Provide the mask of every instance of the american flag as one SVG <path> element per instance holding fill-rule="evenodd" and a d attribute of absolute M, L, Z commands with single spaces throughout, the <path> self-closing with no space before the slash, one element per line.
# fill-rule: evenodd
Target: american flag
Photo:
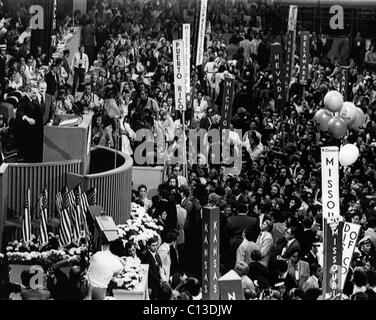
<path fill-rule="evenodd" d="M 82 205 L 84 213 L 87 214 L 90 205 L 91 206 L 96 206 L 97 204 L 97 192 L 95 187 L 92 187 L 92 188 L 87 191 L 88 192 L 82 193 L 81 199 L 82 197 Z"/>
<path fill-rule="evenodd" d="M 59 231 L 60 243 L 63 247 L 68 245 L 71 244 L 72 240 L 72 230 L 70 218 L 69 214 L 69 210 L 70 206 L 68 192 L 67 188 L 64 188 L 63 190 L 56 195 L 56 206 L 60 214 L 60 229 Z"/>
<path fill-rule="evenodd" d="M 72 225 L 72 229 L 73 239 L 75 242 L 79 240 L 80 236 L 80 223 L 81 219 L 79 215 L 79 212 L 77 212 L 76 207 L 75 195 L 72 189 L 68 194 L 69 202 L 69 211 Z"/>
<path fill-rule="evenodd" d="M 89 206 L 96 206 L 97 204 L 97 191 L 95 187 L 93 187 L 86 192 Z"/>
<path fill-rule="evenodd" d="M 40 232 L 41 244 L 43 245 L 47 243 L 48 243 L 49 238 L 48 237 L 47 223 L 48 215 L 48 194 L 46 189 L 44 189 L 41 196 L 39 204 L 40 204 L 41 217 L 40 224 Z"/>
<path fill-rule="evenodd" d="M 89 229 L 87 223 L 86 214 L 83 205 L 83 200 L 80 186 L 78 186 L 72 191 L 74 192 L 75 200 L 75 207 L 76 215 L 80 221 L 80 231 L 84 231 L 84 234 L 87 238 L 89 235 Z"/>
<path fill-rule="evenodd" d="M 26 243 L 27 242 L 31 240 L 31 205 L 30 200 L 31 196 L 30 189 L 28 189 L 25 196 L 24 209 L 24 213 L 23 217 L 22 228 L 23 239 Z"/>

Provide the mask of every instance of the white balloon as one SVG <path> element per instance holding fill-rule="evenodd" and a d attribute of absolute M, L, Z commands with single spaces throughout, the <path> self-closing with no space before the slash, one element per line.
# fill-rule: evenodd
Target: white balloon
<path fill-rule="evenodd" d="M 340 163 L 344 166 L 350 166 L 352 165 L 358 160 L 360 152 L 357 146 L 353 144 L 349 144 L 342 146 L 339 153 L 339 159 Z"/>

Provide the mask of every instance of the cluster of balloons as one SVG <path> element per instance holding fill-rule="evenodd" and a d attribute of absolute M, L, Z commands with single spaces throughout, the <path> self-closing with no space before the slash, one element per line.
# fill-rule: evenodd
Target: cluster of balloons
<path fill-rule="evenodd" d="M 315 116 L 315 120 L 319 127 L 320 131 L 326 132 L 327 131 L 331 133 L 335 139 L 342 139 L 346 134 L 349 128 L 358 131 L 360 131 L 361 126 L 365 123 L 365 114 L 360 108 L 355 106 L 352 102 L 344 102 L 342 94 L 337 91 L 329 91 L 324 98 L 324 104 L 326 108 L 318 110 Z M 335 116 L 336 112 L 340 116 Z"/>

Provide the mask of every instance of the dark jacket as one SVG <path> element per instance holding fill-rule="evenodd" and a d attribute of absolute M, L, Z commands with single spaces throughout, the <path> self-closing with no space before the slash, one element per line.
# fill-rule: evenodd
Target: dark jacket
<path fill-rule="evenodd" d="M 317 239 L 316 238 L 316 232 L 315 232 L 311 230 L 305 230 L 298 239 L 299 243 L 301 247 L 301 252 L 303 256 L 309 253 L 310 250 L 313 243 L 315 243 Z"/>
<path fill-rule="evenodd" d="M 244 230 L 248 228 L 249 229 L 254 230 L 254 237 L 255 237 L 254 241 L 256 241 L 260 231 L 257 218 L 256 218 L 240 214 L 242 215 L 232 216 L 227 219 L 227 222 L 226 233 L 229 239 L 235 239 L 239 241 L 239 245 L 242 241 L 242 234 Z"/>
<path fill-rule="evenodd" d="M 43 111 L 43 125 L 47 125 L 49 122 L 53 117 L 56 99 L 52 95 L 46 94 L 44 103 L 42 104 L 40 104 L 41 111 Z"/>
<path fill-rule="evenodd" d="M 289 245 L 286 245 L 286 250 L 282 257 L 282 258 L 286 259 L 290 258 L 291 255 L 293 251 L 302 249 L 297 239 L 293 239 L 295 240 Z"/>
<path fill-rule="evenodd" d="M 173 202 L 166 200 L 160 200 L 157 205 L 155 215 L 157 216 L 165 211 L 167 214 L 167 218 L 165 222 L 165 232 L 168 232 L 169 230 L 173 230 L 177 228 L 177 211 L 176 206 Z"/>
<path fill-rule="evenodd" d="M 162 264 L 160 256 L 156 253 L 155 258 L 156 256 L 155 260 L 154 258 L 150 251 L 148 251 L 143 255 L 141 255 L 141 260 L 143 264 L 148 264 L 149 266 L 148 279 L 148 285 L 151 290 L 150 298 L 153 300 L 157 298 L 160 290 L 161 278 L 160 274 L 160 270 L 162 266 Z"/>

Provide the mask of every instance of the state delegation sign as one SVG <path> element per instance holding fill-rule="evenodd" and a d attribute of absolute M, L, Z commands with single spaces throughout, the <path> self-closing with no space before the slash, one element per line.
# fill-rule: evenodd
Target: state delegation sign
<path fill-rule="evenodd" d="M 219 249 L 219 208 L 217 207 L 213 208 L 203 207 L 202 230 L 203 239 L 202 250 L 202 290 L 203 300 L 219 300 L 219 293 L 220 293 L 218 280 L 219 280 L 220 269 L 219 268 L 220 264 Z"/>
<path fill-rule="evenodd" d="M 339 221 L 340 216 L 339 197 L 339 151 L 338 147 L 326 147 L 321 149 L 321 159 L 322 181 L 322 193 L 323 219 L 327 219 L 329 223 L 335 221 Z"/>
<path fill-rule="evenodd" d="M 197 53 L 196 66 L 198 66 L 202 65 L 203 61 L 204 51 L 204 45 L 206 30 L 206 22 L 207 10 L 208 0 L 201 0 L 201 4 L 199 22 L 199 30 L 197 46 Z"/>
<path fill-rule="evenodd" d="M 223 98 L 222 105 L 221 128 L 222 129 L 229 129 L 230 127 L 232 115 L 232 107 L 234 94 L 235 84 L 235 78 L 231 77 L 225 77 L 224 86 Z"/>
<path fill-rule="evenodd" d="M 190 45 L 191 47 L 190 41 L 191 33 L 190 24 L 183 24 L 183 34 L 184 62 L 185 80 L 186 90 L 188 95 L 190 92 L 190 76 L 190 69 L 191 65 L 190 60 L 191 57 L 190 52 Z"/>
<path fill-rule="evenodd" d="M 298 6 L 294 5 L 290 5 L 289 10 L 288 27 L 288 31 L 293 30 L 295 31 L 296 29 L 298 13 Z"/>
<path fill-rule="evenodd" d="M 281 44 L 277 43 L 273 43 L 271 46 L 271 64 L 273 72 L 273 89 L 275 104 L 277 109 L 283 108 L 285 103 L 285 92 L 283 78 L 284 80 L 283 72 L 284 68 L 283 63 L 283 52 Z"/>
<path fill-rule="evenodd" d="M 300 59 L 300 72 L 299 77 L 300 75 L 300 83 L 304 85 L 306 85 L 308 81 L 308 71 L 309 67 L 310 51 L 309 53 L 310 47 L 310 33 L 308 32 L 302 32 L 301 34 L 301 38 Z"/>
<path fill-rule="evenodd" d="M 182 111 L 186 111 L 186 80 L 184 64 L 184 46 L 182 40 L 173 40 L 173 51 L 174 73 L 174 80 L 175 96 L 175 100 L 176 110 Z"/>
<path fill-rule="evenodd" d="M 342 289 L 343 289 L 349 269 L 349 268 L 356 245 L 360 230 L 361 225 L 345 222 L 343 229 L 343 238 L 342 261 Z"/>
<path fill-rule="evenodd" d="M 330 299 L 336 297 L 340 293 L 342 286 L 342 242 L 343 222 L 335 222 L 329 223 L 330 220 L 324 219 L 323 232 L 324 230 L 324 255 L 323 278 L 323 291 L 325 299 Z"/>
<path fill-rule="evenodd" d="M 340 69 L 340 77 L 339 88 L 339 92 L 343 95 L 344 99 L 344 101 L 347 101 L 348 95 L 349 71 L 350 67 L 346 66 L 341 66 Z"/>

